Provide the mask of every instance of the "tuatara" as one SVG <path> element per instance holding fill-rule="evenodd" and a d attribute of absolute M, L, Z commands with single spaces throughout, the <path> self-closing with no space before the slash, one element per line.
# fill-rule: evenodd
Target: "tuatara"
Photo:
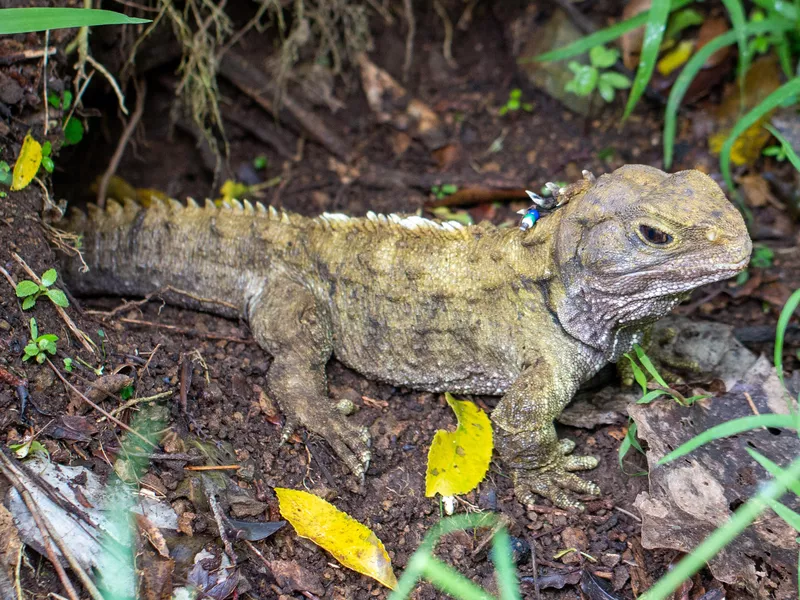
<path fill-rule="evenodd" d="M 590 176 L 562 190 L 561 201 L 570 200 L 525 231 L 483 223 L 473 226 L 406 216 L 368 214 L 365 219 L 327 213 L 314 219 L 244 202 L 222 207 L 155 201 L 150 207 L 109 201 L 105 210 L 89 206 L 88 217 L 78 210 L 63 227 L 83 235 L 83 256 L 91 270 L 83 275 L 75 258 L 64 263 L 69 288 L 79 294 L 144 295 L 161 290 L 168 302 L 248 321 L 256 341 L 273 357 L 267 388 L 286 416 L 285 437 L 299 424 L 322 436 L 355 474 L 363 477 L 370 458 L 369 433 L 340 415 L 328 395 L 325 367 L 332 356 L 369 378 L 434 392 L 504 395 L 492 415 L 497 449 L 513 475 L 517 499 L 530 504 L 539 493 L 561 507 L 581 506 L 568 492 L 598 494 L 598 487 L 572 473 L 597 466 L 596 458 L 570 455 L 575 443 L 557 438 L 553 422 L 583 381 L 630 350 L 646 326 L 664 315 L 696 287 L 733 276 L 747 266 L 752 247 L 743 219 L 711 178 L 695 170 L 669 174 L 648 166 L 630 164 L 596 180 Z"/>

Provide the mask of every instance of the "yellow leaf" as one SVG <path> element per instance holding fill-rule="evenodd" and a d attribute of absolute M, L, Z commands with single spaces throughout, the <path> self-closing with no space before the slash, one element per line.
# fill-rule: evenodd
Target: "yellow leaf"
<path fill-rule="evenodd" d="M 25 136 L 17 161 L 13 170 L 12 184 L 10 189 L 13 191 L 18 191 L 27 187 L 36 175 L 40 167 L 42 158 L 42 146 L 29 134 Z"/>
<path fill-rule="evenodd" d="M 475 488 L 485 476 L 491 459 L 493 444 L 491 424 L 486 414 L 472 402 L 456 400 L 449 394 L 445 394 L 445 398 L 457 417 L 458 425 L 455 432 L 437 430 L 429 451 L 426 479 L 426 497 L 434 496 L 437 492 L 444 496 L 449 496 L 466 493 Z"/>
<path fill-rule="evenodd" d="M 656 67 L 659 73 L 664 76 L 668 76 L 674 71 L 686 63 L 692 54 L 694 47 L 694 42 L 686 40 L 680 42 L 677 47 L 666 54 L 659 60 Z"/>
<path fill-rule="evenodd" d="M 731 160 L 734 165 L 739 166 L 753 163 L 760 158 L 762 149 L 770 139 L 771 135 L 762 125 L 766 119 L 761 119 L 743 132 L 734 143 L 731 150 Z M 730 134 L 730 130 L 724 130 L 710 136 L 708 140 L 709 150 L 715 155 L 719 154 L 723 145 Z"/>
<path fill-rule="evenodd" d="M 371 530 L 334 506 L 315 495 L 302 491 L 283 488 L 274 488 L 280 504 L 281 515 L 292 524 L 298 535 L 309 539 L 329 552 L 344 566 L 375 579 L 390 589 L 394 589 L 398 583 L 391 566 L 391 561 L 382 543 Z"/>

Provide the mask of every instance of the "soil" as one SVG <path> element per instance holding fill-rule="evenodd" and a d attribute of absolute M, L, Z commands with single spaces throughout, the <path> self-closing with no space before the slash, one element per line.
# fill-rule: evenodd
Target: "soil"
<path fill-rule="evenodd" d="M 50 368 L 21 361 L 32 313 L 43 331 L 60 336 L 57 367 L 67 355 L 134 375 L 137 398 L 171 390 L 169 428 L 181 440 L 197 439 L 226 452 L 228 462 L 255 467 L 252 475 L 230 476 L 237 485 L 268 505 L 263 518 L 278 518 L 274 486 L 314 491 L 371 528 L 385 544 L 399 574 L 427 531 L 441 519 L 440 505 L 423 495 L 428 446 L 437 428 L 453 428 L 455 420 L 443 397 L 371 382 L 333 360 L 328 369 L 332 397 L 351 399 L 359 409 L 351 418 L 370 429 L 374 456 L 362 488 L 322 441 L 302 431 L 281 447 L 280 424 L 260 397 L 269 376 L 270 358 L 251 339 L 246 324 L 166 306 L 155 299 L 105 316 L 97 312 L 121 307 L 119 298 L 72 299 L 69 315 L 104 349 L 102 360 L 85 353 L 48 302 L 39 302 L 31 313 L 22 311 L 8 284 L 0 280 L 0 365 L 28 379 L 31 399 L 24 422 L 15 388 L 0 383 L 0 433 L 7 442 L 21 438 L 29 428 L 38 432 L 55 416 L 79 410 Z M 472 27 L 454 37 L 453 52 L 458 68 L 449 68 L 441 56 L 442 30 L 434 9 L 419 9 L 415 59 L 407 88 L 448 120 L 461 153 L 446 173 L 494 172 L 536 191 L 547 181 L 572 181 L 586 168 L 599 175 L 629 162 L 661 165 L 661 107 L 645 100 L 626 124 L 620 126 L 621 101 L 602 108 L 590 120 L 575 115 L 519 78 L 504 36 L 504 16 L 479 4 Z M 600 498 L 584 498 L 588 509 L 582 514 L 554 509 L 546 500 L 528 510 L 516 501 L 504 465 L 494 462 L 484 483 L 462 499 L 459 509 L 497 510 L 509 519 L 511 533 L 520 544 L 532 544 L 539 575 L 566 576 L 586 568 L 615 583 L 617 597 L 633 598 L 666 571 L 677 553 L 641 550 L 633 500 L 648 487 L 647 477 L 629 477 L 620 469 L 616 455 L 624 432 L 620 426 L 601 426 L 589 431 L 561 426 L 559 434 L 577 441 L 576 453 L 598 455 L 601 465 L 588 475 L 604 492 Z M 430 197 L 417 189 L 382 190 L 342 181 L 329 168 L 330 154 L 312 141 L 304 143 L 301 160 L 287 160 L 234 123 L 227 124 L 231 172 L 247 174 L 253 157 L 265 154 L 270 164 L 261 179 L 283 175 L 281 184 L 266 191 L 264 201 L 304 214 L 416 211 Z M 172 79 L 174 63 L 147 74 L 149 89 L 142 126 L 116 173 L 135 186 L 159 189 L 176 198 L 213 196 L 215 179 L 191 135 L 169 123 L 172 92 L 159 82 Z M 796 225 L 789 220 L 788 233 L 759 241 L 777 251 L 771 267 L 751 272 L 758 282 L 743 292 L 727 283 L 699 290 L 678 311 L 739 326 L 774 324 L 787 291 L 800 287 L 800 262 L 794 239 Z M 429 151 L 416 140 L 401 156 L 393 152 L 391 128 L 378 124 L 354 78 L 349 87 L 339 84 L 335 92 L 345 106 L 335 114 L 319 111 L 347 144 L 374 164 L 406 172 L 436 172 L 439 167 Z M 82 144 L 62 150 L 52 182 L 55 196 L 80 207 L 92 197 L 91 184 L 105 169 L 120 131 L 113 95 L 94 90 L 83 101 L 100 112 Z M 9 253 L 17 252 L 37 274 L 57 264 L 40 222 L 41 190 L 36 185 L 0 200 L 0 263 L 17 281 L 27 277 Z M 287 527 L 255 545 L 267 560 L 290 560 L 322 581 L 327 599 L 386 598 L 384 587 L 335 563 L 329 555 Z M 107 475 L 122 432 L 104 421 L 90 442 L 64 442 L 42 435 L 54 461 L 83 465 Z M 439 556 L 480 585 L 495 590 L 484 530 L 471 535 L 448 535 L 439 546 Z M 302 593 L 279 585 L 252 552 L 238 546 L 241 568 L 253 598 L 302 598 Z M 375 18 L 373 23 L 376 46 L 371 58 L 401 81 L 405 31 Z M 717 159 L 709 154 L 704 136 L 682 131 L 675 170 L 692 167 L 716 172 Z M 22 571 L 26 591 L 35 596 L 61 590 L 46 561 Z M 166 463 L 153 461 L 147 472 L 172 501 L 187 472 Z M 222 84 L 223 105 L 247 118 L 275 122 L 241 92 Z M 469 209 L 475 220 L 512 221 L 520 203 L 482 204 Z M 493 108 L 503 105 L 513 87 L 520 87 L 535 109 L 501 118 Z M 195 510 L 194 534 L 216 548 L 222 548 L 211 513 Z M 553 557 L 583 534 L 585 553 L 601 560 L 598 564 Z M 530 581 L 536 570 L 529 555 L 518 564 L 524 598 L 538 597 Z M 756 224 L 784 223 L 789 218 L 772 204 L 755 210 Z M 580 597 L 574 578 L 562 589 L 542 589 L 541 599 Z M 254 33 L 242 41 L 254 65 L 265 49 Z M 78 366 L 69 379 L 82 390 L 96 377 L 90 370 Z M 693 596 L 719 585 L 703 573 L 695 579 Z M 428 584 L 421 584 L 414 596 L 420 600 L 445 597 Z M 632 455 L 625 461 L 628 473 L 641 469 L 645 461 Z M 178 388 L 190 379 L 185 413 L 180 406 Z M 786 367 L 797 367 L 792 348 L 786 348 Z M 497 398 L 472 399 L 489 411 Z M 769 342 L 751 346 L 752 350 L 772 353 Z M 790 172 L 773 165 L 778 176 L 789 182 Z M 502 151 L 489 153 L 490 145 L 502 138 Z"/>

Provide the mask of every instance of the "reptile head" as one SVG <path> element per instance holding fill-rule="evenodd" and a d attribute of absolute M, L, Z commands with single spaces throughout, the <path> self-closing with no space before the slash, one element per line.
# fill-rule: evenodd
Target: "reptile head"
<path fill-rule="evenodd" d="M 556 242 L 556 260 L 567 288 L 567 296 L 584 305 L 573 308 L 593 312 L 596 318 L 607 321 L 609 330 L 622 325 L 652 321 L 666 314 L 688 291 L 705 284 L 729 278 L 746 268 L 752 246 L 743 218 L 711 178 L 698 171 L 683 171 L 671 175 L 654 168 L 641 165 L 630 165 L 598 178 L 597 182 L 565 207 Z"/>

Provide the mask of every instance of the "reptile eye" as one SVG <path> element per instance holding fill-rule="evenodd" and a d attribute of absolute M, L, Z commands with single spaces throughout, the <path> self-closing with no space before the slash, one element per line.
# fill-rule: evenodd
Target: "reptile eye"
<path fill-rule="evenodd" d="M 646 225 L 640 225 L 639 230 L 640 234 L 644 240 L 655 245 L 667 245 L 673 241 L 673 237 L 669 234 L 656 228 Z"/>

